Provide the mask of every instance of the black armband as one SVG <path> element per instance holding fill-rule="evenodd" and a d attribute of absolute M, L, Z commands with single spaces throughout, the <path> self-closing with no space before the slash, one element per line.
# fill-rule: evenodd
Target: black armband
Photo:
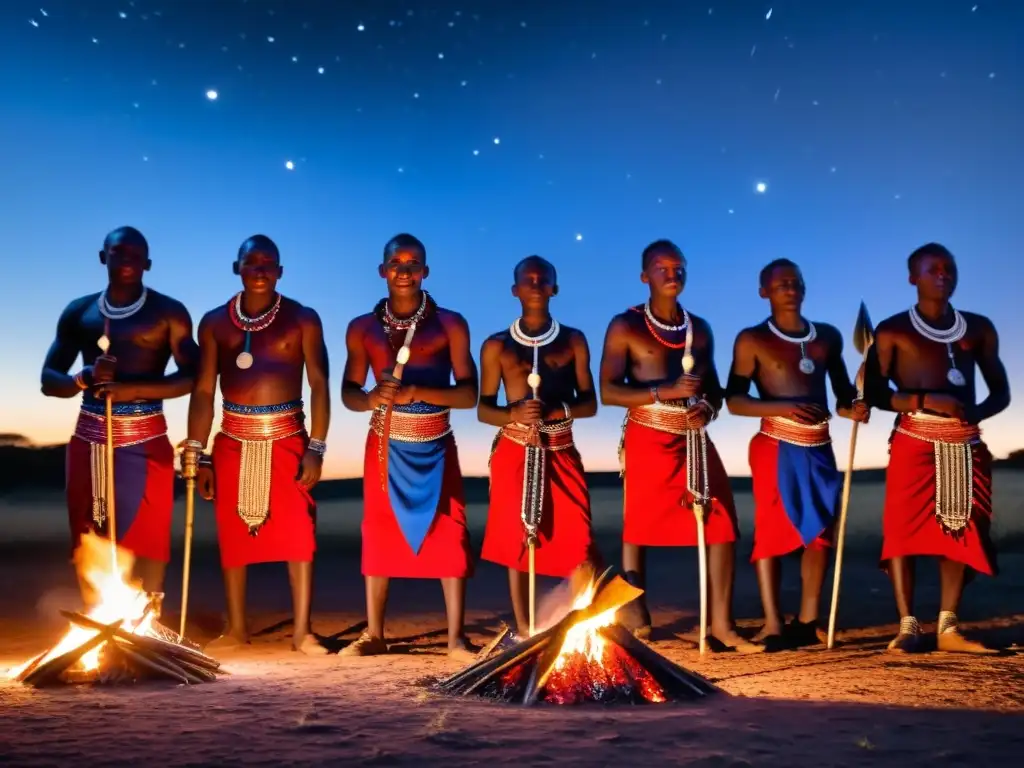
<path fill-rule="evenodd" d="M 493 395 L 480 395 L 479 400 L 479 404 L 482 405 L 495 408 L 499 407 L 497 394 Z"/>
<path fill-rule="evenodd" d="M 750 377 L 737 374 L 734 371 L 730 371 L 726 387 L 723 394 L 725 400 L 738 395 L 746 395 L 749 393 L 752 380 Z"/>

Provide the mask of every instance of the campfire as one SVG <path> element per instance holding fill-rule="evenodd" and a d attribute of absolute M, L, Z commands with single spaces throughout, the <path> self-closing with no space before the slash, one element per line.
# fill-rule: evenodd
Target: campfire
<path fill-rule="evenodd" d="M 75 558 L 80 577 L 93 592 L 94 604 L 87 614 L 65 611 L 59 613 L 72 623 L 65 635 L 50 649 L 7 673 L 8 678 L 36 687 L 64 683 L 98 682 L 103 683 L 130 682 L 146 679 L 167 679 L 186 684 L 214 681 L 221 672 L 219 662 L 202 653 L 198 646 L 161 625 L 155 617 L 162 596 L 147 594 L 129 581 L 132 564 L 132 556 L 120 548 L 111 556 L 111 544 L 107 539 L 90 534 L 83 537 Z"/>
<path fill-rule="evenodd" d="M 500 637 L 485 650 L 483 660 L 436 684 L 437 690 L 450 695 L 474 695 L 506 702 L 530 705 L 540 702 L 565 705 L 589 702 L 637 704 L 699 699 L 719 689 L 703 678 L 676 665 L 636 638 L 616 621 L 617 611 L 643 593 L 617 576 L 610 576 L 610 568 L 600 579 L 591 581 L 576 594 L 571 611 L 553 626 L 506 650 L 498 650 Z"/>

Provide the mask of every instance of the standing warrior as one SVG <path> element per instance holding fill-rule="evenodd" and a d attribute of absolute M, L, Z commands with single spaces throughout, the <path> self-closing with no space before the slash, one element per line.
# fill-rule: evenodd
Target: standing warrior
<path fill-rule="evenodd" d="M 982 315 L 957 311 L 949 304 L 959 277 L 953 255 L 942 245 L 931 243 L 918 248 L 908 259 L 909 281 L 917 290 L 917 305 L 880 323 L 867 360 L 866 394 L 871 406 L 898 413 L 891 438 L 883 523 L 882 565 L 888 567 L 901 620 L 899 632 L 888 647 L 895 652 L 920 651 L 921 629 L 913 609 L 914 557 L 931 556 L 940 558 L 941 602 L 937 628 L 938 650 L 985 654 L 990 649 L 959 634 L 956 613 L 965 584 L 978 572 L 991 576 L 997 572 L 995 551 L 991 539 L 991 455 L 981 437 L 980 422 L 1003 411 L 1010 403 L 1009 383 L 998 350 L 998 335 L 991 321 Z M 980 369 L 990 396 L 976 404 L 974 365 Z M 895 382 L 898 391 L 892 392 L 889 381 Z"/>
<path fill-rule="evenodd" d="M 206 448 L 213 423 L 215 391 L 219 380 L 223 397 L 221 430 L 214 440 L 212 455 L 200 454 L 197 482 L 201 496 L 214 502 L 228 613 L 228 628 L 209 648 L 230 648 L 249 643 L 245 606 L 247 566 L 256 563 L 287 561 L 294 609 L 293 648 L 308 654 L 327 653 L 309 630 L 316 506 L 308 492 L 320 479 L 330 417 L 328 362 L 321 321 L 317 312 L 281 295 L 275 288 L 283 272 L 278 248 L 270 238 L 259 234 L 243 242 L 233 267 L 244 288 L 227 303 L 207 313 L 199 325 L 200 364 L 189 408 L 189 434 L 185 449 L 200 452 Z M 302 398 L 304 369 L 311 392 L 311 425 L 307 434 Z"/>
<path fill-rule="evenodd" d="M 685 287 L 685 258 L 673 242 L 661 239 L 648 246 L 642 254 L 641 281 L 650 287 L 649 300 L 614 317 L 606 333 L 600 372 L 601 403 L 628 408 L 620 448 L 620 463 L 624 477 L 624 523 L 622 555 L 627 581 L 642 589 L 644 585 L 644 548 L 651 546 L 697 546 L 699 529 L 691 505 L 700 501 L 706 510 L 705 535 L 709 551 L 710 639 L 729 649 L 745 653 L 762 652 L 765 646 L 748 642 L 736 633 L 732 617 L 735 547 L 739 533 L 729 480 L 717 451 L 703 430 L 721 407 L 721 387 L 715 366 L 713 334 L 708 322 L 684 310 L 676 300 Z M 642 636 L 650 634 L 651 617 L 642 596 L 636 604 L 635 631 Z"/>
<path fill-rule="evenodd" d="M 471 355 L 468 324 L 460 314 L 440 307 L 421 287 L 429 273 L 424 245 L 412 235 L 400 234 L 388 241 L 378 272 L 387 283 L 388 297 L 379 301 L 372 312 L 353 319 L 345 334 L 348 354 L 342 388 L 343 405 L 356 412 L 372 411 L 364 458 L 364 515 L 362 523 L 362 571 L 365 578 L 368 627 L 364 634 L 340 653 L 349 657 L 387 653 L 384 630 L 389 578 L 440 578 L 447 610 L 449 654 L 460 659 L 470 656 L 470 645 L 464 635 L 465 581 L 473 572 L 457 446 L 450 425 L 450 409 L 473 409 L 478 397 L 477 369 Z M 371 367 L 377 385 L 368 392 L 363 389 Z"/>
<path fill-rule="evenodd" d="M 749 454 L 755 504 L 755 524 L 752 560 L 756 565 L 766 623 L 759 637 L 771 649 L 809 645 L 827 640 L 825 632 L 818 626 L 819 603 L 842 485 L 831 443 L 825 376 L 830 378 L 839 416 L 866 423 L 869 411 L 851 383 L 842 356 L 843 338 L 834 326 L 808 321 L 800 315 L 806 288 L 799 267 L 787 259 L 777 259 L 760 272 L 760 296 L 769 300 L 772 316 L 759 325 L 744 330 L 737 336 L 726 394 L 728 408 L 731 414 L 761 418 L 760 430 L 751 440 Z M 799 614 L 785 632 L 780 601 L 780 558 L 800 550 L 803 592 Z M 759 397 L 748 395 L 753 380 Z"/>
<path fill-rule="evenodd" d="M 574 419 L 593 417 L 597 411 L 587 340 L 581 331 L 562 325 L 549 314 L 549 303 L 558 290 L 555 266 L 539 256 L 529 256 L 515 266 L 512 293 L 521 302 L 522 314 L 508 329 L 490 336 L 482 345 L 479 421 L 499 427 L 491 453 L 490 505 L 481 558 L 508 567 L 511 597 L 519 636 L 528 637 L 528 537 L 536 539 L 536 574 L 561 578 L 570 577 L 580 565 L 598 560 L 592 537 L 590 498 L 581 457 L 574 443 L 572 428 Z M 508 406 L 497 405 L 497 392 L 503 384 Z"/>
<path fill-rule="evenodd" d="M 134 574 L 147 592 L 162 593 L 166 566 L 169 561 L 174 494 L 174 450 L 167 438 L 162 401 L 189 393 L 198 355 L 188 310 L 179 302 L 144 286 L 142 277 L 151 266 L 147 241 L 139 231 L 127 226 L 108 233 L 98 257 L 109 273 L 107 290 L 73 300 L 59 317 L 55 339 L 47 353 L 41 376 L 42 393 L 50 397 L 68 398 L 83 393 L 77 425 L 67 447 L 66 492 L 73 548 L 77 548 L 83 533 L 107 530 L 107 472 L 114 470 L 117 541 L 135 556 Z M 106 455 L 107 429 L 104 399 L 111 395 L 114 468 L 108 468 Z M 67 374 L 80 353 L 85 366 L 73 377 Z M 166 365 L 173 356 L 178 371 L 165 376 Z M 91 603 L 88 587 L 83 584 L 83 596 Z"/>

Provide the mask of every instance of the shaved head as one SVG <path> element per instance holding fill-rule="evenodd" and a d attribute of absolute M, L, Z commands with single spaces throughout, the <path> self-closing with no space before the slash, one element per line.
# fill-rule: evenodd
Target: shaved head
<path fill-rule="evenodd" d="M 146 239 L 139 230 L 130 226 L 124 226 L 113 230 L 107 234 L 103 242 L 103 250 L 108 251 L 113 247 L 119 245 L 130 245 L 140 248 L 148 255 L 149 248 Z"/>
<path fill-rule="evenodd" d="M 418 251 L 423 261 L 426 262 L 426 252 L 425 247 L 419 239 L 410 234 L 403 233 L 395 236 L 385 245 L 383 255 L 383 261 L 387 262 L 396 252 L 413 250 Z"/>
<path fill-rule="evenodd" d="M 249 253 L 253 251 L 260 251 L 275 256 L 278 261 L 280 261 L 280 254 L 277 246 L 271 238 L 261 234 L 257 234 L 247 239 L 239 248 L 237 259 L 240 261 Z"/>
<path fill-rule="evenodd" d="M 532 255 L 526 257 L 516 264 L 513 273 L 514 282 L 518 282 L 521 271 L 528 267 L 534 267 L 550 273 L 553 284 L 557 283 L 557 271 L 553 264 L 539 255 Z"/>

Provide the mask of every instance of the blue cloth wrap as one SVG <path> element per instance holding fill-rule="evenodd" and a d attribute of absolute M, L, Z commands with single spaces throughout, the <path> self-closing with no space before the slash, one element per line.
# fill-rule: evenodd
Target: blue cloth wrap
<path fill-rule="evenodd" d="M 401 530 L 412 550 L 418 555 L 434 520 L 441 497 L 445 468 L 447 437 L 428 442 L 405 442 L 393 439 L 388 439 L 388 492 L 391 508 Z M 412 403 L 407 405 L 392 406 L 395 412 L 421 414 L 438 413 L 446 409 L 424 403 Z"/>
<path fill-rule="evenodd" d="M 832 445 L 806 447 L 778 440 L 777 482 L 779 494 L 788 517 L 799 534 L 805 546 L 811 544 L 833 521 L 839 503 L 843 480 L 837 469 Z"/>

